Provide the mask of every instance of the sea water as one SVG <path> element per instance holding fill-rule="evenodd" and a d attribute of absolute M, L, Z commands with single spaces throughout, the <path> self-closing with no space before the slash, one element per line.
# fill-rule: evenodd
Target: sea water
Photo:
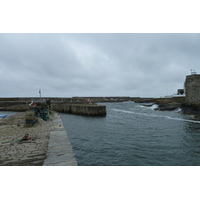
<path fill-rule="evenodd" d="M 10 111 L 0 111 L 0 115 L 8 115 L 6 117 L 16 114 L 16 112 Z M 0 120 L 4 118 L 0 117 Z"/>
<path fill-rule="evenodd" d="M 200 165 L 200 121 L 196 120 L 194 116 L 181 114 L 180 109 L 173 111 L 155 111 L 156 105 L 150 107 L 146 107 L 130 101 L 131 102 L 115 103 L 105 103 L 102 105 L 106 105 L 107 113 L 106 117 L 95 117 L 81 116 L 69 114 L 61 114 L 64 126 L 71 141 L 78 164 L 84 166 L 191 166 Z"/>

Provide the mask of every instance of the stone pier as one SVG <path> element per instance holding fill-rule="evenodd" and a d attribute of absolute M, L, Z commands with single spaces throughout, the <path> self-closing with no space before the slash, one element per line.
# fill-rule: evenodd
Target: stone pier
<path fill-rule="evenodd" d="M 47 156 L 44 162 L 43 166 L 77 166 L 77 162 L 74 155 L 72 147 L 66 132 L 63 126 L 62 120 L 59 114 L 57 113 L 54 114 L 53 123 L 53 131 L 50 132 L 50 136 L 49 140 L 48 149 L 46 155 Z"/>
<path fill-rule="evenodd" d="M 38 123 L 33 126 L 28 127 L 24 126 L 26 112 L 21 112 L 14 115 L 5 118 L 0 120 L 0 166 L 64 166 L 76 166 L 77 162 L 74 155 L 71 144 L 69 140 L 66 132 L 63 126 L 61 118 L 58 113 L 53 113 L 54 117 L 47 121 L 43 121 L 42 119 L 38 119 Z M 30 139 L 26 141 L 21 141 L 25 134 L 29 134 Z"/>
<path fill-rule="evenodd" d="M 82 104 L 74 104 L 58 103 L 56 102 L 51 104 L 51 109 L 57 112 L 64 113 L 74 114 L 79 115 L 98 116 L 106 116 L 106 106 L 102 105 L 98 105 Z"/>

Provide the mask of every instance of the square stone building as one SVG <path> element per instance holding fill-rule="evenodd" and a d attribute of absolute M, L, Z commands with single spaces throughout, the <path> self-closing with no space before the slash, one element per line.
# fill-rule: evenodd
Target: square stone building
<path fill-rule="evenodd" d="M 186 76 L 185 84 L 185 88 L 186 102 L 190 104 L 196 104 L 200 103 L 200 74 L 194 74 Z"/>

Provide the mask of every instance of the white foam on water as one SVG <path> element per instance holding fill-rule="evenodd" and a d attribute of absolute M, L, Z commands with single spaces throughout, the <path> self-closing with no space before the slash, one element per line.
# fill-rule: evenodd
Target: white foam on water
<path fill-rule="evenodd" d="M 145 107 L 147 106 L 139 105 L 137 106 L 140 107 Z"/>
<path fill-rule="evenodd" d="M 140 113 L 136 112 L 138 113 L 131 111 L 124 110 L 118 109 L 112 109 L 119 112 L 122 112 L 132 114 L 142 115 L 145 116 L 159 118 L 164 118 L 172 120 L 183 121 L 187 122 L 198 123 L 200 124 L 200 121 L 191 120 L 178 118 L 174 118 L 169 116 L 157 115 L 153 115 L 144 113 Z"/>
<path fill-rule="evenodd" d="M 157 104 L 154 104 L 150 107 L 149 108 L 153 110 L 159 107 L 158 106 Z"/>
<path fill-rule="evenodd" d="M 159 107 L 158 106 L 157 104 L 153 104 L 152 106 L 148 106 L 140 105 L 137 107 L 145 108 L 153 110 Z"/>
<path fill-rule="evenodd" d="M 114 109 L 112 110 L 122 112 L 126 113 L 130 113 L 131 114 L 136 112 L 124 110 L 118 109 Z"/>
<path fill-rule="evenodd" d="M 167 116 L 166 117 L 166 118 L 174 120 L 183 121 L 195 123 L 200 123 L 200 121 L 190 120 L 178 118 L 174 118 Z"/>
<path fill-rule="evenodd" d="M 180 108 L 178 108 L 174 111 L 178 113 L 182 111 L 182 109 Z"/>

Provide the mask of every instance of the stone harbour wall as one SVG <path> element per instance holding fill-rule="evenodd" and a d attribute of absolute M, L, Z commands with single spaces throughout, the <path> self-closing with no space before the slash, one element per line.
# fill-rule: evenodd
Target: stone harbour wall
<path fill-rule="evenodd" d="M 71 113 L 74 114 L 82 115 L 83 113 L 83 115 L 96 116 L 105 116 L 106 114 L 106 106 L 100 105 L 71 105 Z"/>
<path fill-rule="evenodd" d="M 0 101 L 0 111 L 25 111 L 29 110 L 29 103 L 25 102 L 15 101 Z"/>
<path fill-rule="evenodd" d="M 52 103 L 51 104 L 51 110 L 53 110 L 57 112 L 64 113 L 71 113 L 71 105 L 69 104 L 64 103 L 60 102 L 54 102 Z"/>
<path fill-rule="evenodd" d="M 41 98 L 35 98 L 34 102 L 33 99 L 29 98 L 22 98 L 22 101 L 19 101 L 19 98 L 0 98 L 0 111 L 26 111 L 30 109 L 29 105 L 32 101 L 37 104 L 39 105 L 43 103 L 47 104 L 52 111 L 54 111 L 62 113 L 68 113 L 82 115 L 97 116 L 97 115 L 101 116 L 105 116 L 106 114 L 106 106 L 93 104 L 88 104 L 86 100 L 75 99 L 63 98 L 55 98 L 51 99 L 49 98 L 45 100 L 44 98 L 40 99 Z"/>
<path fill-rule="evenodd" d="M 106 106 L 100 105 L 81 104 L 72 104 L 58 103 L 54 103 L 52 104 L 51 105 L 51 109 L 54 111 L 62 113 L 67 113 L 81 115 L 98 116 L 105 116 L 106 114 Z"/>

